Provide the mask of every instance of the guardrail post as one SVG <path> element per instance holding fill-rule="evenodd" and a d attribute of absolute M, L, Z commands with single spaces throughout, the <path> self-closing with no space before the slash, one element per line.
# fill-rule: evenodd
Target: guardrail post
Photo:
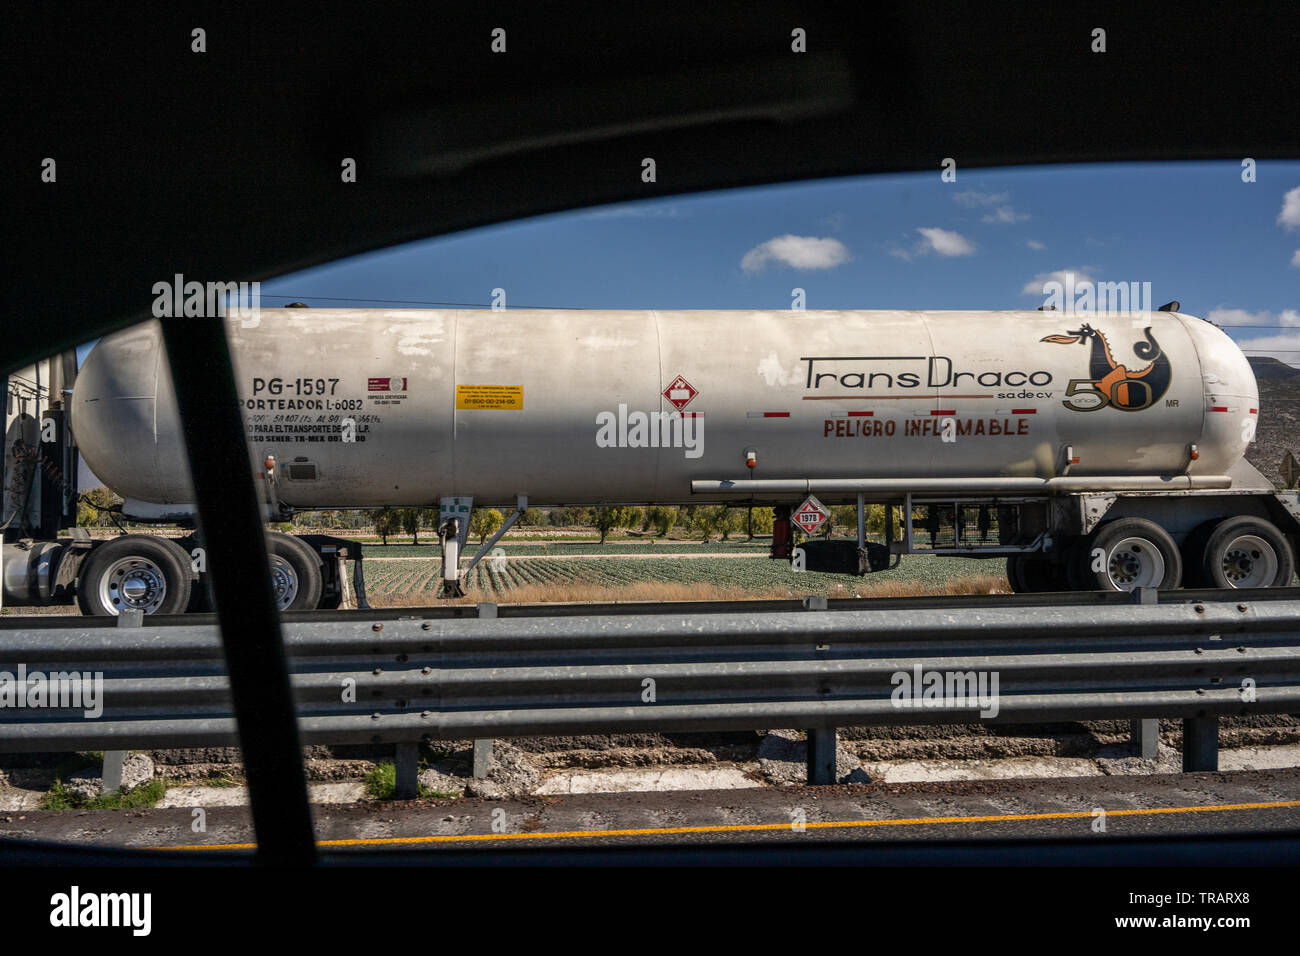
<path fill-rule="evenodd" d="M 122 786 L 125 759 L 128 752 L 124 750 L 107 750 L 103 752 L 101 781 L 103 793 L 108 794 L 119 792 Z M 141 627 L 143 623 L 143 610 L 137 609 L 123 609 L 119 614 L 116 623 L 116 627 Z"/>
<path fill-rule="evenodd" d="M 1134 749 L 1142 759 L 1155 759 L 1158 755 L 1158 747 L 1159 739 L 1157 719 L 1132 719 L 1130 722 L 1131 738 Z"/>
<path fill-rule="evenodd" d="M 125 609 L 119 612 L 116 625 L 118 627 L 140 627 L 143 623 L 143 610 L 136 608 L 134 609 Z"/>
<path fill-rule="evenodd" d="M 395 781 L 394 798 L 399 799 L 414 799 L 418 794 L 418 760 L 419 744 L 412 742 L 398 742 L 395 749 Z"/>
<path fill-rule="evenodd" d="M 836 728 L 807 729 L 807 780 L 810 785 L 829 785 L 836 782 L 837 732 Z"/>
<path fill-rule="evenodd" d="M 827 785 L 835 783 L 836 777 L 837 728 L 814 728 L 805 730 L 807 744 L 806 751 L 807 782 L 811 785 Z M 818 595 L 803 597 L 803 605 L 805 609 L 813 611 L 824 611 L 828 609 L 827 597 Z M 825 645 L 818 645 L 818 651 L 824 649 Z"/>
<path fill-rule="evenodd" d="M 1154 605 L 1158 603 L 1158 589 L 1150 587 L 1139 587 L 1130 592 L 1130 600 L 1132 604 L 1149 605 Z"/>
<path fill-rule="evenodd" d="M 102 770 L 102 789 L 105 794 L 115 793 L 121 791 L 124 769 L 124 763 L 128 752 L 123 750 L 103 751 Z"/>
<path fill-rule="evenodd" d="M 482 738 L 473 740 L 472 775 L 473 779 L 485 779 L 488 774 L 488 769 L 494 746 L 494 740 L 490 738 Z M 498 614 L 498 604 L 490 602 L 485 602 L 477 604 L 478 618 L 496 618 Z"/>
<path fill-rule="evenodd" d="M 494 739 L 487 738 L 485 739 L 475 739 L 473 743 L 473 759 L 472 776 L 476 779 L 485 779 L 488 774 L 488 768 L 494 745 Z"/>
<path fill-rule="evenodd" d="M 1218 771 L 1218 716 L 1205 717 L 1187 718 L 1183 719 L 1183 772 Z"/>
<path fill-rule="evenodd" d="M 1158 755 L 1158 719 L 1131 719 L 1130 724 L 1131 742 L 1135 751 L 1142 759 L 1155 759 Z M 1140 587 L 1131 592 L 1131 602 L 1140 605 L 1154 605 L 1158 603 L 1158 590 L 1150 587 Z"/>

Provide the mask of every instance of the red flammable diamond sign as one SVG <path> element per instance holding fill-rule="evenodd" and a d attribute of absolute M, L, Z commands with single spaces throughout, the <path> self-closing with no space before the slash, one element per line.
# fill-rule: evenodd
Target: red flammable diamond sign
<path fill-rule="evenodd" d="M 793 514 L 793 519 L 806 534 L 813 534 L 824 522 L 829 516 L 829 512 L 825 508 L 815 497 L 809 496 Z"/>
<path fill-rule="evenodd" d="M 685 380 L 682 376 L 678 375 L 665 389 L 662 394 L 679 412 L 683 409 L 698 395 L 698 391 Z"/>

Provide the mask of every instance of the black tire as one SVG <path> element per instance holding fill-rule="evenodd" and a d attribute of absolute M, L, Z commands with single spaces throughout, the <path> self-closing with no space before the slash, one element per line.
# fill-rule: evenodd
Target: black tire
<path fill-rule="evenodd" d="M 205 570 L 196 573 L 193 569 L 196 549 L 202 549 L 201 539 L 196 535 L 192 534 L 183 538 L 173 539 L 187 554 L 187 559 L 191 568 L 191 589 L 190 598 L 184 613 L 205 613 L 216 607 L 210 599 L 210 577 Z"/>
<path fill-rule="evenodd" d="M 318 607 L 322 595 L 323 579 L 319 556 L 312 548 L 294 536 L 277 532 L 267 534 L 267 548 L 272 567 L 273 584 L 277 585 L 277 601 L 282 611 L 313 610 Z M 283 594 L 292 594 L 286 604 Z"/>
<path fill-rule="evenodd" d="M 1084 591 L 1093 590 L 1095 585 L 1089 573 L 1090 563 L 1085 559 L 1088 538 L 1075 538 L 1065 545 L 1062 551 L 1063 557 L 1062 569 L 1067 591 Z"/>
<path fill-rule="evenodd" d="M 1071 589 L 1067 577 L 1066 566 L 1062 563 L 1043 557 L 1031 562 L 1027 577 L 1036 593 L 1064 592 Z"/>
<path fill-rule="evenodd" d="M 136 607 L 150 615 L 170 615 L 184 613 L 190 601 L 191 584 L 189 555 L 170 539 L 146 535 L 127 535 L 109 541 L 92 550 L 80 567 L 77 582 L 77 601 L 83 614 L 94 616 L 117 616 L 122 609 Z"/>
<path fill-rule="evenodd" d="M 1290 583 L 1295 567 L 1293 552 L 1284 536 L 1274 525 L 1264 519 L 1242 516 L 1224 520 L 1215 527 L 1205 546 L 1201 569 L 1206 585 L 1217 588 L 1285 587 Z"/>
<path fill-rule="evenodd" d="M 1006 573 L 1012 593 L 1030 593 L 1029 585 L 1024 576 L 1024 569 L 1026 561 L 1026 556 L 1022 554 L 1014 554 L 1007 557 L 1006 562 Z"/>
<path fill-rule="evenodd" d="M 1211 587 L 1204 575 L 1203 569 L 1206 546 L 1213 530 L 1225 519 L 1221 516 L 1198 525 L 1185 538 L 1180 548 L 1183 565 L 1183 587 L 1189 589 Z"/>
<path fill-rule="evenodd" d="M 1075 555 L 1074 577 L 1084 582 L 1088 590 L 1130 591 L 1142 586 L 1155 587 L 1161 590 L 1176 589 L 1182 579 L 1182 562 L 1179 550 L 1170 535 L 1155 522 L 1142 518 L 1131 517 L 1113 520 L 1100 525 Z M 1093 570 L 1100 563 L 1100 570 Z"/>
<path fill-rule="evenodd" d="M 215 604 L 211 599 L 210 592 L 211 582 L 209 574 L 205 572 L 200 572 L 198 579 L 192 581 L 191 596 L 185 613 L 205 613 L 215 610 Z"/>
<path fill-rule="evenodd" d="M 1013 593 L 1041 593 L 1068 590 L 1068 585 L 1064 579 L 1064 570 L 1061 565 L 1055 564 L 1044 556 L 1036 554 L 1018 554 L 1007 557 L 1007 574 Z"/>

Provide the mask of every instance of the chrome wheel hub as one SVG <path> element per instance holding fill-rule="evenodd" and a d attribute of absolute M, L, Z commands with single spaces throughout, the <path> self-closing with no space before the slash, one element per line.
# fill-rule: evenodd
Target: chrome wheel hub
<path fill-rule="evenodd" d="M 279 555 L 271 554 L 270 561 L 272 584 L 278 609 L 282 611 L 288 608 L 296 598 L 299 590 L 299 579 L 291 564 Z"/>
<path fill-rule="evenodd" d="M 111 565 L 100 581 L 99 594 L 101 604 L 115 616 L 124 610 L 139 610 L 146 614 L 153 614 L 162 606 L 167 594 L 166 578 L 160 568 L 148 559 L 133 556 L 121 559 Z"/>

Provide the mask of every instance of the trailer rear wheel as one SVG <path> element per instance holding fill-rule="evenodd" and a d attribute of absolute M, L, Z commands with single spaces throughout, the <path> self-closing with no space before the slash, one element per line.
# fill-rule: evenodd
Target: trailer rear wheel
<path fill-rule="evenodd" d="M 322 597 L 323 581 L 319 558 L 313 549 L 292 535 L 274 532 L 267 534 L 267 547 L 273 587 L 278 610 L 315 610 Z"/>
<path fill-rule="evenodd" d="M 1007 576 L 1013 593 L 1039 593 L 1068 590 L 1069 586 L 1065 580 L 1063 567 L 1052 562 L 1044 556 L 1035 554 L 1015 554 L 1007 557 Z"/>
<path fill-rule="evenodd" d="M 147 535 L 126 535 L 102 544 L 88 555 L 80 568 L 77 583 L 77 601 L 83 613 L 94 616 L 117 616 L 124 610 L 136 609 L 146 614 L 170 615 L 184 613 L 190 599 L 191 587 L 189 557 L 183 549 L 169 539 Z"/>
<path fill-rule="evenodd" d="M 1006 562 L 1006 574 L 1012 593 L 1029 593 L 1029 587 L 1024 577 L 1025 555 L 1014 554 L 1007 557 Z"/>
<path fill-rule="evenodd" d="M 1218 588 L 1251 588 L 1288 586 L 1294 572 L 1294 560 L 1290 547 L 1279 530 L 1267 521 L 1247 516 L 1223 520 L 1214 530 L 1205 546 L 1202 570 L 1207 585 Z"/>
<path fill-rule="evenodd" d="M 1053 561 L 1047 558 L 1041 558 L 1040 580 L 1042 585 L 1039 589 L 1040 592 L 1062 592 L 1070 590 L 1066 566 L 1062 562 Z"/>
<path fill-rule="evenodd" d="M 1178 588 L 1182 575 L 1182 562 L 1179 550 L 1170 535 L 1154 522 L 1143 518 L 1121 518 L 1101 525 L 1084 546 L 1076 552 L 1076 578 L 1086 582 L 1089 589 L 1131 591 L 1141 587 L 1154 587 L 1162 590 Z"/>

